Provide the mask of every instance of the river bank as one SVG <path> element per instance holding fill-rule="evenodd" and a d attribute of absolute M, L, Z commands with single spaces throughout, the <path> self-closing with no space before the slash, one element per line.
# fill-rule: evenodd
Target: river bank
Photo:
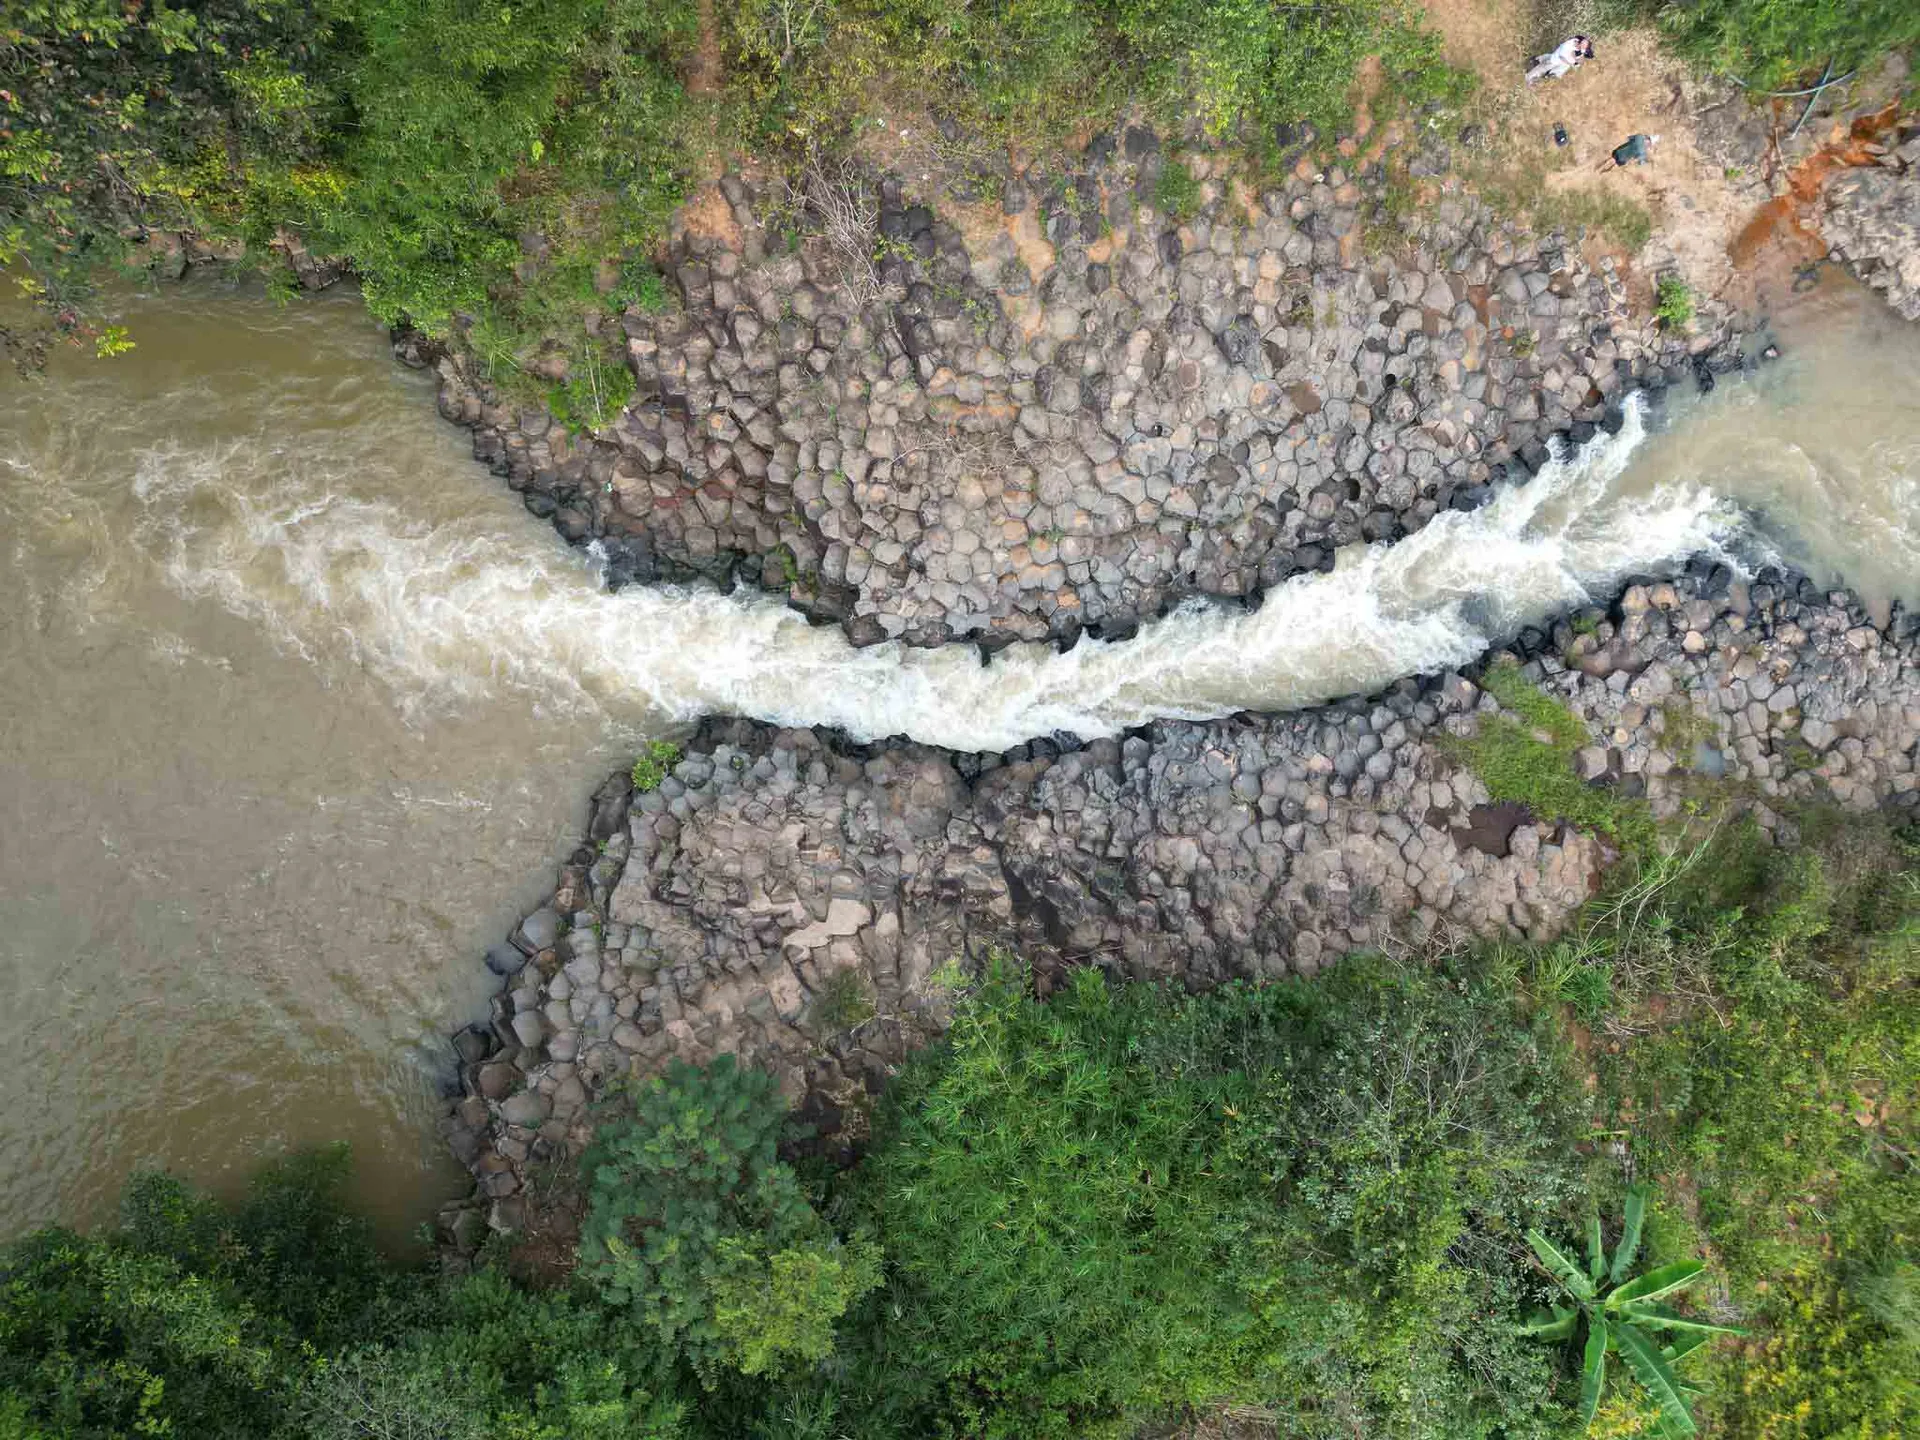
<path fill-rule="evenodd" d="M 474 452 L 570 541 L 604 556 L 610 585 L 697 580 L 768 590 L 862 646 L 896 638 L 917 646 L 1124 635 L 1190 596 L 1251 600 L 1293 575 L 1330 568 L 1340 547 L 1416 533 L 1439 512 L 1483 504 L 1492 486 L 1539 469 L 1552 439 L 1575 443 L 1619 424 L 1618 399 L 1637 388 L 1701 387 L 1771 351 L 1768 317 L 1811 283 L 1805 263 L 1831 251 L 1900 306 L 1913 229 L 1900 220 L 1920 137 L 1899 121 L 1900 67 L 1815 98 L 1816 122 L 1782 133 L 1776 106 L 1750 103 L 1726 83 L 1687 82 L 1628 46 L 1633 105 L 1667 107 L 1684 179 L 1653 182 L 1660 213 L 1649 235 L 1623 245 L 1605 227 L 1653 202 L 1552 165 L 1479 119 L 1452 138 L 1362 118 L 1333 151 L 1300 131 L 1277 176 L 1202 138 L 1125 122 L 1071 153 L 1009 163 L 952 134 L 931 145 L 892 133 L 785 177 L 730 172 L 674 223 L 665 313 L 629 308 L 621 321 L 635 395 L 598 434 L 564 425 L 545 406 L 512 404 L 465 359 L 402 336 L 396 353 L 439 371 L 441 414 L 474 430 Z M 1583 109 L 1594 80 L 1567 82 L 1583 139 L 1638 112 Z M 1489 100 L 1505 124 L 1533 127 L 1540 97 Z"/>
<path fill-rule="evenodd" d="M 1123 635 L 1191 595 L 1249 599 L 1299 573 L 1330 569 L 1340 547 L 1414 534 L 1441 511 L 1485 504 L 1491 486 L 1540 468 L 1553 436 L 1578 443 L 1617 423 L 1621 396 L 1742 366 L 1744 317 L 1721 311 L 1684 333 L 1655 320 L 1611 254 L 1591 260 L 1561 233 L 1535 234 L 1468 195 L 1393 215 L 1383 166 L 1319 169 L 1304 159 L 1284 185 L 1253 197 L 1222 164 L 1169 214 L 1166 174 L 1207 174 L 1207 156 L 1170 157 L 1152 131 L 1136 125 L 1097 139 L 1070 166 L 1007 176 L 997 205 L 912 204 L 900 180 L 845 168 L 781 199 L 726 180 L 724 221 L 684 232 L 669 268 L 680 304 L 661 317 L 629 310 L 624 325 L 638 390 L 614 426 L 599 438 L 569 433 L 543 409 L 502 405 L 452 355 L 439 358 L 441 414 L 473 428 L 475 452 L 569 539 L 605 554 L 610 584 L 698 578 L 767 588 L 864 645 L 897 638 L 918 646 Z M 812 230 L 846 209 L 861 213 L 877 263 Z"/>
<path fill-rule="evenodd" d="M 1670 579 L 1629 584 L 1614 602 L 1523 633 L 1482 668 L 1396 683 L 1380 693 L 1288 714 L 1157 724 L 1110 739 L 1045 738 L 1001 755 L 958 755 L 895 741 L 860 747 L 830 734 L 710 720 L 650 789 L 618 773 L 595 793 L 590 824 L 551 897 L 487 956 L 503 983 L 490 1024 L 458 1035 L 462 1090 L 442 1129 L 476 1179 L 489 1226 L 568 1234 L 566 1202 L 529 1201 L 529 1178 L 572 1163 L 590 1133 L 590 1102 L 620 1076 L 730 1053 L 767 1068 L 834 1144 L 857 1142 L 875 1097 L 910 1050 L 941 1032 L 959 971 L 1001 945 L 1032 957 L 1043 983 L 1073 964 L 1191 987 L 1312 974 L 1348 952 L 1501 937 L 1552 938 L 1600 888 L 1606 866 L 1660 823 L 1697 808 L 1717 825 L 1744 814 L 1785 844 L 1803 806 L 1920 814 L 1920 626 L 1908 613 L 1878 627 L 1854 598 L 1775 571 L 1747 582 L 1705 561 Z M 442 1222 L 463 1249 L 478 1243 L 482 1209 L 456 1207 Z"/>

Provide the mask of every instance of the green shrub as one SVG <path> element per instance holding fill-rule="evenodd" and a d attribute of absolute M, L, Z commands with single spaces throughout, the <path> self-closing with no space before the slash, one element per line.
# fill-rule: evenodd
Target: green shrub
<path fill-rule="evenodd" d="M 877 1257 L 868 1241 L 841 1242 L 811 1206 L 792 1169 L 777 1159 L 776 1145 L 787 1115 L 772 1077 L 723 1057 L 704 1069 L 678 1061 L 634 1090 L 628 1103 L 603 1116 L 585 1164 L 590 1205 L 581 1240 L 579 1268 L 603 1297 L 664 1346 L 676 1348 L 706 1375 L 722 1365 L 753 1376 L 832 1353 L 835 1323 L 855 1300 L 878 1283 Z"/>
<path fill-rule="evenodd" d="M 19 266 L 22 285 L 45 302 L 50 325 L 42 332 L 0 332 L 17 361 L 34 362 L 51 332 L 110 353 L 126 343 L 83 308 L 95 276 L 139 255 L 140 228 L 190 229 L 225 240 L 252 229 L 252 170 L 281 172 L 315 151 L 321 137 L 344 119 L 333 83 L 338 67 L 332 56 L 349 11 L 336 0 L 294 0 L 273 6 L 221 0 L 184 7 L 122 5 L 112 0 L 10 6 L 0 24 L 0 266 Z"/>
<path fill-rule="evenodd" d="M 498 1270 L 484 1270 L 435 1292 L 391 1342 L 353 1347 L 318 1366 L 300 1395 L 300 1417 L 307 1440 L 371 1440 L 375 1437 L 418 1437 L 422 1440 L 680 1440 L 688 1407 L 675 1397 L 671 1359 L 632 1329 L 608 1322 L 605 1313 L 565 1292 L 536 1293 L 516 1284 Z"/>
<path fill-rule="evenodd" d="M 1708 69 L 1739 76 L 1757 91 L 1817 84 L 1827 62 L 1836 76 L 1867 67 L 1888 51 L 1920 44 L 1920 13 L 1902 0 L 1696 0 L 1688 5 L 1643 5 L 1658 18 L 1663 31 L 1681 53 Z"/>
<path fill-rule="evenodd" d="M 623 366 L 602 365 L 592 347 L 585 347 L 580 371 L 563 384 L 550 388 L 547 397 L 548 407 L 556 421 L 576 433 L 597 431 L 613 424 L 634 392 L 636 382 L 631 372 Z"/>
<path fill-rule="evenodd" d="M 631 766 L 630 778 L 635 790 L 644 793 L 656 790 L 682 757 L 681 747 L 670 741 L 656 740 L 648 743 Z"/>
<path fill-rule="evenodd" d="M 126 240 L 144 227 L 246 241 L 257 263 L 278 231 L 295 233 L 312 252 L 349 259 L 376 316 L 451 341 L 476 322 L 490 328 L 494 379 L 533 390 L 522 370 L 542 343 L 572 352 L 576 370 L 589 357 L 582 319 L 657 294 L 657 279 L 599 295 L 588 282 L 603 263 L 638 270 L 687 183 L 696 132 L 675 68 L 698 32 L 693 0 L 536 0 L 503 9 L 476 9 L 457 0 L 274 0 L 214 0 L 185 9 L 76 2 L 28 7 L 0 41 L 0 264 L 23 262 L 59 328 L 108 352 L 127 342 L 87 318 L 83 303 L 95 276 L 134 253 Z M 36 339 L 6 336 L 16 354 L 31 358 Z"/>
<path fill-rule="evenodd" d="M 49 1437 L 174 1433 L 256 1440 L 291 1434 L 287 1412 L 320 1346 L 337 1344 L 378 1324 L 388 1286 L 365 1224 L 343 1206 L 346 1154 L 336 1149 L 267 1166 L 239 1206 L 224 1206 L 161 1174 L 138 1175 L 129 1187 L 119 1230 L 94 1238 L 57 1230 L 38 1232 L 0 1251 L 0 1389 Z"/>
<path fill-rule="evenodd" d="M 959 1012 L 946 1049 L 911 1066 L 861 1182 L 897 1283 L 885 1328 L 893 1368 L 937 1381 L 932 1406 L 965 1433 L 995 1436 L 1116 1435 L 1165 1408 L 1233 1401 L 1276 1410 L 1290 1435 L 1545 1433 L 1559 1415 L 1545 1358 L 1509 1334 L 1505 1318 L 1528 1287 L 1517 1247 L 1521 1222 L 1573 1191 L 1568 1140 L 1579 1103 L 1559 1050 L 1487 987 L 1351 959 L 1326 982 L 1182 997 L 1148 986 L 1114 988 L 1087 970 L 1044 1006 L 1024 993 L 1020 973 L 1003 960 Z M 1459 1036 L 1484 1036 L 1486 1046 L 1463 1065 Z"/>
<path fill-rule="evenodd" d="M 1656 291 L 1656 317 L 1669 328 L 1678 329 L 1690 323 L 1695 315 L 1695 299 L 1692 291 L 1685 281 L 1676 276 L 1665 276 L 1659 280 Z"/>
<path fill-rule="evenodd" d="M 276 1165 L 231 1206 L 154 1176 L 132 1186 L 119 1226 L 95 1238 L 47 1230 L 0 1248 L 0 1437 L 77 1440 L 165 1433 L 226 1440 L 362 1440 L 375 1434 L 454 1440 L 838 1440 L 1135 1435 L 1209 1409 L 1245 1407 L 1290 1440 L 1557 1440 L 1579 1429 L 1581 1324 L 1627 1316 L 1638 1250 L 1662 1284 L 1695 1278 L 1689 1254 L 1716 1257 L 1698 1313 L 1751 1333 L 1686 1361 L 1712 1387 L 1692 1401 L 1704 1432 L 1769 1440 L 1890 1440 L 1920 1432 L 1920 1134 L 1920 842 L 1872 817 L 1803 812 L 1800 850 L 1777 850 L 1749 825 L 1648 863 L 1553 947 L 1510 944 L 1421 964 L 1353 955 L 1317 980 L 1191 995 L 1079 971 L 1045 1004 L 1005 956 L 959 1002 L 949 1040 L 909 1062 L 858 1165 L 780 1158 L 784 1111 L 770 1077 L 734 1066 L 676 1067 L 614 1104 L 590 1153 L 578 1286 L 541 1293 L 491 1268 L 457 1280 L 383 1264 L 341 1199 L 344 1159 L 337 1153 Z M 1590 1227 L 1586 1263 L 1551 1237 L 1576 1233 L 1586 1195 L 1619 1191 L 1615 1146 L 1677 1203 L 1655 1209 L 1630 1192 L 1618 1242 Z M 1522 721 L 1564 744 L 1572 719 L 1511 676 L 1489 685 Z M 1638 1387 L 1611 1386 L 1597 1404 L 1594 1436 L 1654 1433 Z M 1558 1358 L 1513 1321 L 1557 1294 L 1547 1276 L 1597 1294 L 1537 1326 L 1569 1343 Z M 1605 1036 L 1585 1033 L 1564 1010 L 1592 970 L 1606 975 Z M 1644 1310 L 1653 1339 L 1688 1333 Z"/>

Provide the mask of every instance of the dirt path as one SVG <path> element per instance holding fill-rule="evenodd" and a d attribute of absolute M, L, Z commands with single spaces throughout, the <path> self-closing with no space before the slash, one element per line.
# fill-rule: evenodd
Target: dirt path
<path fill-rule="evenodd" d="M 690 94 L 710 97 L 719 93 L 723 77 L 723 65 L 712 0 L 698 0 L 699 39 L 696 51 L 686 69 L 683 82 Z"/>
<path fill-rule="evenodd" d="M 1597 57 L 1562 79 L 1527 85 L 1523 76 L 1536 46 L 1542 50 L 1567 37 L 1545 28 L 1529 0 L 1429 0 L 1426 14 L 1443 36 L 1448 60 L 1474 70 L 1482 78 L 1481 107 L 1492 165 L 1518 172 L 1539 172 L 1548 193 L 1563 196 L 1578 192 L 1644 207 L 1652 219 L 1654 238 L 1633 259 L 1642 271 L 1673 269 L 1704 292 L 1720 292 L 1734 276 L 1728 247 L 1752 214 L 1753 204 L 1732 183 L 1739 178 L 1702 153 L 1677 63 L 1662 54 L 1650 29 L 1595 33 Z M 1600 171 L 1613 148 L 1635 133 L 1661 136 L 1650 165 Z M 1565 127 L 1569 144 L 1558 147 L 1553 138 L 1556 127 Z"/>
<path fill-rule="evenodd" d="M 739 226 L 717 182 L 733 157 L 722 142 L 717 111 L 705 117 L 705 133 L 696 173 L 699 178 L 675 216 L 670 238 L 705 237 L 737 251 L 744 242 Z M 681 80 L 689 95 L 716 102 L 724 86 L 724 66 L 713 0 L 698 0 L 699 36 L 695 50 L 681 65 Z"/>

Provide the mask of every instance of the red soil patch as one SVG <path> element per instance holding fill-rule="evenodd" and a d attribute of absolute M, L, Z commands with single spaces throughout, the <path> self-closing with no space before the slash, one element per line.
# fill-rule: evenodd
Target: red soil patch
<path fill-rule="evenodd" d="M 1795 166 L 1786 176 L 1788 191 L 1761 205 L 1729 245 L 1728 254 L 1737 270 L 1749 269 L 1769 245 L 1780 245 L 1790 258 L 1803 261 L 1823 257 L 1828 247 L 1816 228 L 1815 213 L 1826 186 L 1834 171 L 1876 163 L 1877 155 L 1866 147 L 1894 124 L 1899 108 L 1897 102 L 1872 115 L 1855 120 L 1844 137 L 1821 148 Z"/>

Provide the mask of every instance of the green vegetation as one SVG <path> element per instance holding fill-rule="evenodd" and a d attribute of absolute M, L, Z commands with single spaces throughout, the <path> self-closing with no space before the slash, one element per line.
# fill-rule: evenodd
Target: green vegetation
<path fill-rule="evenodd" d="M 1834 77 L 1871 65 L 1889 50 L 1920 45 L 1920 12 L 1903 0 L 1698 0 L 1686 5 L 1661 5 L 1639 0 L 1639 8 L 1657 16 L 1664 34 L 1680 53 L 1706 68 L 1739 77 L 1756 90 L 1816 85 L 1829 61 Z"/>
<path fill-rule="evenodd" d="M 1669 329 L 1680 329 L 1690 323 L 1695 313 L 1695 297 L 1687 283 L 1677 276 L 1668 275 L 1661 278 L 1657 283 L 1655 316 Z"/>
<path fill-rule="evenodd" d="M 835 971 L 824 979 L 811 1005 L 810 1018 L 817 1031 L 827 1035 L 839 1034 L 858 1027 L 876 1014 L 873 998 L 861 971 L 852 967 Z"/>
<path fill-rule="evenodd" d="M 833 1353 L 835 1323 L 855 1299 L 878 1284 L 877 1256 L 870 1241 L 840 1242 L 810 1205 L 794 1173 L 774 1152 L 787 1113 L 773 1080 L 763 1072 L 740 1069 L 728 1055 L 702 1071 L 677 1061 L 601 1115 L 586 1165 L 590 1204 L 580 1246 L 579 1271 L 608 1305 L 708 1378 L 722 1365 L 748 1375 L 763 1375 L 799 1361 L 820 1363 Z"/>
<path fill-rule="evenodd" d="M 1368 207 L 1363 223 L 1362 237 L 1363 247 L 1371 257 L 1385 254 L 1405 245 L 1407 238 L 1409 221 L 1418 208 L 1420 197 L 1416 183 L 1408 174 L 1404 163 L 1389 159 L 1385 165 L 1385 182 L 1376 201 Z"/>
<path fill-rule="evenodd" d="M 1653 825 L 1645 806 L 1579 780 L 1571 766 L 1575 752 L 1595 742 L 1584 723 L 1568 709 L 1528 682 L 1511 659 L 1489 665 L 1480 683 L 1509 712 L 1483 716 L 1475 736 L 1452 743 L 1450 752 L 1478 775 L 1495 801 L 1520 802 L 1541 819 L 1560 819 L 1607 835 L 1639 852 L 1652 849 Z"/>
<path fill-rule="evenodd" d="M 485 376 L 522 397 L 548 396 L 574 427 L 602 425 L 624 398 L 625 369 L 615 317 L 630 304 L 655 309 L 665 297 L 650 263 L 672 209 L 726 148 L 745 142 L 781 158 L 843 149 L 884 114 L 934 116 L 933 143 L 965 161 L 1011 142 L 1037 148 L 1110 121 L 1132 103 L 1169 128 L 1194 115 L 1257 162 L 1308 123 L 1327 136 L 1347 124 L 1361 60 L 1381 59 L 1371 109 L 1449 107 L 1465 99 L 1467 78 L 1447 67 L 1412 0 L 1335 0 L 1309 6 L 1216 0 L 990 0 L 957 9 L 923 0 L 746 0 L 716 12 L 717 83 L 690 88 L 686 77 L 707 72 L 694 0 L 540 0 L 489 10 L 452 0 L 24 0 L 0 20 L 0 260 L 45 307 L 46 326 L 0 333 L 17 362 L 32 369 L 55 336 L 111 356 L 136 341 L 87 306 L 96 279 L 123 267 L 177 269 L 183 232 L 197 252 L 273 263 L 273 249 L 345 260 L 358 275 L 373 313 L 469 351 Z M 1683 54 L 1763 88 L 1865 65 L 1886 49 L 1920 42 L 1920 12 L 1899 0 L 1703 0 L 1658 8 L 1658 20 Z M 1532 172 L 1485 179 L 1489 200 L 1544 227 L 1597 228 L 1637 251 L 1651 229 L 1644 207 L 1584 188 L 1554 193 Z M 1191 177 L 1177 161 L 1163 172 L 1159 204 L 1177 217 L 1192 207 Z M 1389 217 L 1372 220 L 1372 244 L 1388 240 Z"/>
<path fill-rule="evenodd" d="M 375 314 L 450 341 L 473 329 L 470 344 L 500 380 L 561 381 L 587 361 L 624 371 L 617 345 L 600 354 L 584 322 L 617 311 L 685 183 L 698 125 L 673 68 L 696 38 L 696 10 L 690 1 L 544 0 L 484 12 L 452 0 L 213 0 L 187 7 L 66 0 L 15 7 L 0 32 L 0 263 L 23 263 L 22 282 L 46 301 L 55 327 L 73 339 L 116 343 L 83 308 L 92 281 L 105 268 L 166 258 L 143 241 L 149 231 L 191 231 L 215 248 L 263 259 L 279 237 L 294 236 L 310 253 L 349 257 Z M 46 337 L 14 335 L 8 343 L 25 359 Z"/>
<path fill-rule="evenodd" d="M 920 1061 L 905 1081 L 856 1195 L 881 1224 L 897 1299 L 887 1344 L 930 1388 L 933 1413 L 965 1419 L 959 1433 L 999 1436 L 1129 1435 L 1152 1412 L 1230 1403 L 1267 1410 L 1287 1435 L 1549 1433 L 1558 1410 L 1550 1367 L 1506 1323 L 1533 1286 L 1518 1238 L 1528 1219 L 1570 1202 L 1579 1187 L 1577 1092 L 1562 1044 L 1470 968 L 1432 972 L 1357 959 L 1321 984 L 1225 989 L 1197 999 L 1150 987 L 1115 988 L 1089 970 L 1046 1005 L 1027 995 L 1019 971 L 1002 961 L 964 1007 L 945 1050 Z M 1457 1041 L 1479 1035 L 1469 1059 Z"/>
<path fill-rule="evenodd" d="M 657 739 L 648 743 L 634 761 L 630 771 L 630 778 L 635 790 L 644 793 L 656 790 L 682 758 L 682 749 L 677 743 Z"/>
<path fill-rule="evenodd" d="M 1902 1435 L 1920 1428 L 1920 1354 L 1912 1324 L 1914 1264 L 1920 1253 L 1920 1136 L 1920 1008 L 1912 1003 L 1920 974 L 1920 836 L 1893 834 L 1872 817 L 1809 817 L 1800 853 L 1773 852 L 1748 828 L 1724 833 L 1690 865 L 1676 865 L 1652 913 L 1619 948 L 1625 971 L 1689 999 L 1604 1067 L 1612 1123 L 1633 1128 L 1652 1171 L 1686 1177 L 1696 1214 L 1670 1216 L 1674 1244 L 1710 1243 L 1727 1270 L 1732 1301 L 1756 1339 L 1717 1361 L 1726 1382 L 1705 1405 L 1732 1433 L 1782 1437 Z"/>
<path fill-rule="evenodd" d="M 842 0 L 815 7 L 783 0 L 751 0 L 734 19 L 732 58 L 765 102 L 769 124 L 815 138 L 844 130 L 873 104 L 896 101 L 951 117 L 980 141 L 1053 142 L 1093 121 L 1106 122 L 1132 99 L 1167 123 L 1198 113 L 1214 135 L 1236 134 L 1260 143 L 1275 124 L 1305 121 L 1330 130 L 1348 118 L 1350 85 L 1364 56 L 1380 54 L 1387 87 L 1413 104 L 1460 97 L 1464 81 L 1439 60 L 1438 38 L 1420 28 L 1418 9 L 1399 0 L 1339 0 L 1307 9 L 1205 0 L 1128 0 L 1116 6 L 1092 0 L 1043 0 L 1036 5 L 997 0 L 957 9 L 923 0 Z"/>
<path fill-rule="evenodd" d="M 1048 0 L 1037 6 L 994 0 L 957 11 L 922 0 L 744 0 L 716 21 L 723 87 L 688 88 L 701 38 L 694 0 L 540 0 L 489 10 L 450 0 L 205 0 L 175 8 L 150 0 L 29 0 L 0 22 L 0 258 L 46 306 L 48 327 L 0 336 L 25 368 L 41 360 L 53 335 L 115 354 L 129 339 L 86 307 L 97 277 L 123 267 L 178 268 L 182 232 L 205 251 L 270 265 L 273 247 L 349 262 L 375 315 L 469 350 L 488 379 L 524 396 L 548 395 L 574 426 L 600 425 L 624 398 L 617 314 L 664 298 L 649 262 L 671 212 L 714 155 L 741 141 L 784 155 L 843 148 L 886 108 L 956 119 L 976 151 L 1010 139 L 1050 143 L 1139 101 L 1168 124 L 1199 111 L 1212 132 L 1262 150 L 1277 124 L 1308 121 L 1329 132 L 1344 122 L 1359 61 L 1380 54 L 1389 103 L 1456 98 L 1462 85 L 1403 0 L 1339 0 L 1305 9 L 1202 0 Z M 1177 213 L 1193 199 L 1168 192 Z"/>
<path fill-rule="evenodd" d="M 1662 1302 L 1705 1274 L 1704 1261 L 1683 1258 L 1632 1276 L 1652 1189 L 1642 1183 L 1628 1190 L 1619 1238 L 1609 1258 L 1598 1214 L 1588 1217 L 1586 1267 L 1537 1229 L 1528 1231 L 1527 1240 L 1570 1304 L 1557 1304 L 1523 1327 L 1523 1333 L 1548 1341 L 1577 1341 L 1583 1375 L 1579 1415 L 1582 1424 L 1592 1424 L 1606 1388 L 1609 1353 L 1619 1355 L 1659 1410 L 1658 1430 L 1664 1440 L 1681 1440 L 1698 1432 L 1687 1399 L 1701 1391 L 1682 1382 L 1671 1367 L 1719 1334 L 1739 1334 L 1739 1330 L 1684 1314 Z M 1660 1332 L 1675 1332 L 1669 1340 Z"/>
<path fill-rule="evenodd" d="M 1179 158 L 1169 158 L 1164 164 L 1155 185 L 1155 205 L 1169 220 L 1184 221 L 1197 213 L 1200 201 L 1200 185 L 1189 167 Z"/>
<path fill-rule="evenodd" d="M 223 1206 L 156 1174 L 135 1179 L 113 1232 L 90 1238 L 59 1230 L 40 1231 L 0 1251 L 0 1430 L 6 1440 L 170 1436 L 215 1440 L 359 1440 L 380 1435 L 432 1436 L 437 1440 L 658 1440 L 678 1434 L 679 1404 L 655 1400 L 645 1386 L 658 1365 L 651 1353 L 566 1296 L 532 1294 L 493 1270 L 444 1285 L 383 1263 L 362 1223 L 341 1204 L 347 1157 L 338 1150 L 269 1166 L 240 1205 Z"/>
<path fill-rule="evenodd" d="M 281 1440 L 407 1435 L 522 1440 L 1136 1436 L 1230 1412 L 1276 1437 L 1566 1437 L 1656 1435 L 1893 1440 L 1920 1429 L 1920 840 L 1866 818 L 1805 815 L 1799 850 L 1774 849 L 1750 827 L 1727 827 L 1648 861 L 1553 948 L 1508 944 L 1415 958 L 1352 957 L 1317 980 L 1188 995 L 1079 970 L 1045 1003 L 1004 956 L 963 994 L 947 1042 L 916 1057 L 884 1104 L 863 1159 L 841 1171 L 805 1154 L 769 1078 L 733 1066 L 678 1067 L 611 1102 L 584 1170 L 588 1207 L 578 1273 L 565 1289 L 532 1291 L 494 1263 L 465 1278 L 384 1265 L 340 1202 L 338 1155 L 273 1168 L 232 1208 L 143 1176 L 111 1233 L 39 1232 L 0 1250 L 0 1436 L 21 1440 L 165 1434 Z M 1564 1001 L 1580 971 L 1606 973 L 1578 1011 Z"/>

